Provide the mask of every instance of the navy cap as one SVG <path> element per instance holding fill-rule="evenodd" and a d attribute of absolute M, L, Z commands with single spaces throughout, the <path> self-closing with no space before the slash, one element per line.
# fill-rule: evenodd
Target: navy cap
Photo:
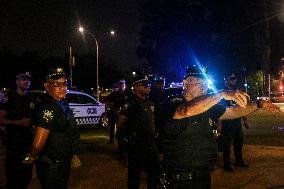
<path fill-rule="evenodd" d="M 207 68 L 205 66 L 191 65 L 186 68 L 186 73 L 184 77 L 184 79 L 185 79 L 190 76 L 195 77 L 202 78 L 206 78 L 207 70 Z"/>
<path fill-rule="evenodd" d="M 31 80 L 31 76 L 29 72 L 23 72 L 25 73 L 21 73 L 16 76 L 16 80 L 20 79 L 25 80 L 25 79 L 30 80 Z"/>
<path fill-rule="evenodd" d="M 146 76 L 140 75 L 142 76 L 137 76 L 135 77 L 133 82 L 132 85 L 133 86 L 141 83 L 142 85 L 146 85 L 147 84 L 148 85 L 149 84 L 149 80 L 148 80 L 147 76 Z"/>
<path fill-rule="evenodd" d="M 230 80 L 228 79 L 232 80 L 236 80 L 237 78 L 234 73 L 230 75 L 229 75 L 224 78 L 226 80 Z"/>
<path fill-rule="evenodd" d="M 48 72 L 46 76 L 45 81 L 50 80 L 56 80 L 63 77 L 67 78 L 66 74 L 65 73 L 63 68 L 59 67 L 55 68 L 51 68 Z"/>

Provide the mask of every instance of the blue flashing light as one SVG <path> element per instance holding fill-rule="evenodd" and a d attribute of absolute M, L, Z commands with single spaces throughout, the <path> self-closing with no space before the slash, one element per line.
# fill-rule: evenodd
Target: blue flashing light
<path fill-rule="evenodd" d="M 249 85 L 246 83 L 243 85 L 246 87 Z"/>
<path fill-rule="evenodd" d="M 179 87 L 183 87 L 183 83 L 181 82 L 171 82 L 170 84 L 170 88 Z"/>

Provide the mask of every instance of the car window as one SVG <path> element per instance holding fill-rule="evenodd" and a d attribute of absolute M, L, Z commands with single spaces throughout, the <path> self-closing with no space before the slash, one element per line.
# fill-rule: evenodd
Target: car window
<path fill-rule="evenodd" d="M 66 101 L 67 99 L 68 103 L 80 103 L 78 96 L 79 95 L 71 94 L 67 94 L 66 97 Z"/>
<path fill-rule="evenodd" d="M 97 104 L 99 103 L 95 100 L 85 95 L 79 94 L 69 94 L 71 93 L 67 94 L 66 98 L 69 103 L 85 104 Z"/>
<path fill-rule="evenodd" d="M 80 95 L 82 94 L 78 95 L 79 100 L 81 104 L 97 104 L 97 102 L 93 99 L 85 95 Z"/>

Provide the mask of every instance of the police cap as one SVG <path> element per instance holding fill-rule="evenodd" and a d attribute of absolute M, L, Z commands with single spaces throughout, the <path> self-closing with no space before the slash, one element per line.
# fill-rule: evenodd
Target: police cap
<path fill-rule="evenodd" d="M 65 73 L 63 68 L 59 67 L 55 68 L 52 68 L 48 71 L 46 76 L 45 81 L 52 80 L 56 80 L 60 78 L 65 77 L 65 78 L 67 77 Z"/>
<path fill-rule="evenodd" d="M 224 80 L 236 80 L 237 78 L 234 73 L 230 75 L 229 75 L 224 78 Z"/>
<path fill-rule="evenodd" d="M 31 80 L 31 76 L 29 72 L 23 72 L 25 73 L 20 73 L 16 76 L 16 80 L 20 79 L 23 80 Z"/>
<path fill-rule="evenodd" d="M 142 84 L 144 86 L 149 86 L 149 81 L 147 77 L 147 76 L 140 75 L 142 76 L 137 76 L 135 77 L 133 82 L 132 85 L 133 86 L 137 85 L 138 84 Z"/>
<path fill-rule="evenodd" d="M 207 70 L 207 68 L 205 66 L 191 65 L 186 68 L 186 73 L 184 77 L 184 79 L 185 79 L 190 76 L 195 77 L 202 78 L 206 78 Z"/>

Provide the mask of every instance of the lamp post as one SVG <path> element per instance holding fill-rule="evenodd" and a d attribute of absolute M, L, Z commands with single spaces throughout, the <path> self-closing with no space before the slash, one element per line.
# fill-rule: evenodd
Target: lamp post
<path fill-rule="evenodd" d="M 70 85 L 72 89 L 73 85 L 73 72 L 72 69 L 73 71 L 73 66 L 75 66 L 75 58 L 72 54 L 72 48 L 70 45 L 69 50 L 69 63 L 70 77 Z"/>
<path fill-rule="evenodd" d="M 100 98 L 100 94 L 99 79 L 99 44 L 97 39 L 96 36 L 91 33 L 90 32 L 91 37 L 95 40 L 96 46 L 96 79 L 97 90 L 96 92 L 98 102 Z M 84 34 L 85 31 L 83 27 L 81 26 L 80 25 L 79 29 L 78 29 L 81 34 Z M 110 33 L 113 37 L 115 35 L 115 31 L 113 30 L 111 30 Z"/>
<path fill-rule="evenodd" d="M 99 46 L 98 41 L 94 35 L 92 35 L 93 39 L 95 40 L 96 46 L 96 81 L 97 89 L 96 94 L 98 102 L 100 98 L 99 95 L 99 89 L 100 91 L 99 82 Z M 83 27 L 81 25 L 78 30 L 79 30 L 80 33 L 84 34 L 84 30 L 85 31 Z"/>

